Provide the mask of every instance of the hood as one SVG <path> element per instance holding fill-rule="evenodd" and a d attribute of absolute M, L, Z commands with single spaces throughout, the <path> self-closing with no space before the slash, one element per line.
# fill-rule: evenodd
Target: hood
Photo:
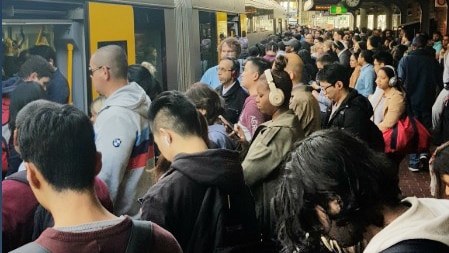
<path fill-rule="evenodd" d="M 344 107 L 354 106 L 358 107 L 364 111 L 369 117 L 370 118 L 373 114 L 373 109 L 371 104 L 367 98 L 357 92 L 357 90 L 351 88 L 349 93 L 345 99 L 341 104 L 345 106 Z"/>
<path fill-rule="evenodd" d="M 207 186 L 216 186 L 225 191 L 226 192 L 237 192 L 244 185 L 243 170 L 239 161 L 238 152 L 225 149 L 209 149 L 209 150 L 201 152 L 189 154 L 182 153 L 175 156 L 172 163 L 171 167 L 198 183 Z"/>
<path fill-rule="evenodd" d="M 407 202 L 411 204 L 411 207 L 382 230 L 371 239 L 364 251 L 364 253 L 375 253 L 380 252 L 402 241 L 413 239 L 426 239 L 440 242 L 449 246 L 449 226 L 446 224 L 449 224 L 449 200 L 410 197 L 404 199 L 403 202 Z"/>
<path fill-rule="evenodd" d="M 131 110 L 136 112 L 144 118 L 147 119 L 148 117 L 148 112 L 151 102 L 150 98 L 146 94 L 144 90 L 135 82 L 132 82 L 119 89 L 106 99 L 102 107 L 99 112 L 100 114 L 104 110 L 111 106 L 115 106 L 127 108 Z"/>

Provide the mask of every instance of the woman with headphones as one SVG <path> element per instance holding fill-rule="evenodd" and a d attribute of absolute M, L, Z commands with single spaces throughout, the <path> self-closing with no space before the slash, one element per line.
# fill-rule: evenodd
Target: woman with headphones
<path fill-rule="evenodd" d="M 260 125 L 257 129 L 247 153 L 242 163 L 243 170 L 246 184 L 251 188 L 255 200 L 256 208 L 256 213 L 263 236 L 264 241 L 270 244 L 276 240 L 273 216 L 270 209 L 270 201 L 274 194 L 275 189 L 279 181 L 281 165 L 294 142 L 305 137 L 299 123 L 298 118 L 293 111 L 289 109 L 289 102 L 293 85 L 288 73 L 284 71 L 288 60 L 282 55 L 276 58 L 273 65 L 273 69 L 265 70 L 261 76 L 257 85 L 257 92 L 256 103 L 259 110 L 266 115 L 270 115 L 272 119 Z M 243 131 L 239 136 L 244 137 Z"/>
<path fill-rule="evenodd" d="M 385 131 L 395 126 L 398 121 L 403 115 L 405 113 L 406 105 L 405 95 L 402 91 L 401 85 L 399 83 L 394 69 L 391 65 L 387 65 L 379 69 L 377 76 L 376 83 L 378 88 L 382 89 L 384 92 L 380 98 L 374 105 L 374 111 L 373 120 L 381 131 Z M 381 119 L 378 121 L 375 119 L 377 118 Z"/>
<path fill-rule="evenodd" d="M 396 74 L 394 67 L 390 65 L 385 66 L 380 68 L 378 72 L 376 81 L 377 87 L 383 90 L 383 94 L 376 103 L 374 101 L 374 112 L 372 120 L 382 132 L 394 127 L 406 111 L 406 103 L 405 94 L 402 89 Z M 387 153 L 388 156 L 396 166 L 398 170 L 400 163 L 405 156 L 404 154 L 394 153 Z"/>

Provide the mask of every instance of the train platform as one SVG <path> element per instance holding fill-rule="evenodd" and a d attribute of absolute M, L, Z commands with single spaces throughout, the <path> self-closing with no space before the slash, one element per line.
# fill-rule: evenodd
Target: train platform
<path fill-rule="evenodd" d="M 428 170 L 416 172 L 412 172 L 408 170 L 408 161 L 407 156 L 401 163 L 399 171 L 400 187 L 404 196 L 428 197 L 432 197 L 430 191 L 430 175 Z"/>

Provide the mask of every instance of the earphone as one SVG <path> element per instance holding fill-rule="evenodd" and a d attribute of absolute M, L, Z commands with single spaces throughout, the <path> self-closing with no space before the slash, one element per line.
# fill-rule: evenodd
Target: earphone
<path fill-rule="evenodd" d="M 277 107 L 282 105 L 284 102 L 284 94 L 282 90 L 276 87 L 270 69 L 268 69 L 264 71 L 269 87 L 270 91 L 269 96 L 269 101 L 272 105 Z"/>
<path fill-rule="evenodd" d="M 169 146 L 170 145 L 170 141 L 168 136 L 164 136 L 164 140 L 167 145 Z"/>
<path fill-rule="evenodd" d="M 392 87 L 396 86 L 396 85 L 398 81 L 396 73 L 394 67 L 390 65 L 387 65 L 383 66 L 391 69 L 393 70 L 393 72 L 394 76 L 389 79 L 389 86 Z"/>

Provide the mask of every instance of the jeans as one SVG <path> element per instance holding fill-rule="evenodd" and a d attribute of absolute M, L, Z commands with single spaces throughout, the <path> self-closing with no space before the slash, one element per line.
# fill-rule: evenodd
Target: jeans
<path fill-rule="evenodd" d="M 431 110 L 425 111 L 420 110 L 422 109 L 412 108 L 413 114 L 430 132 L 430 130 L 432 126 L 432 114 Z M 425 156 L 428 160 L 429 156 L 429 153 L 427 152 L 423 152 L 425 153 L 416 154 L 414 153 L 409 155 L 409 167 L 411 168 L 418 169 L 420 157 L 421 157 Z"/>

